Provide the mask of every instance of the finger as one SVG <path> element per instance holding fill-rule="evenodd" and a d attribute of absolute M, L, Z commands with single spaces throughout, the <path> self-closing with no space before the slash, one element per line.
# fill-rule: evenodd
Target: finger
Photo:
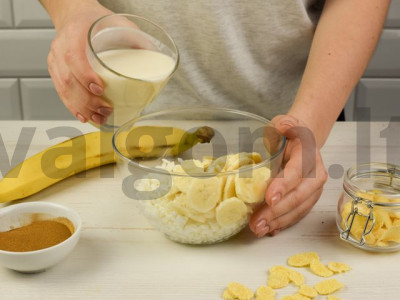
<path fill-rule="evenodd" d="M 60 55 L 61 51 L 59 44 L 55 41 L 53 41 L 51 49 L 47 59 L 49 72 L 53 80 L 56 89 L 61 99 L 65 105 L 71 112 L 75 116 L 82 122 L 92 119 L 92 115 L 100 115 L 106 117 L 112 113 L 112 109 L 108 107 L 103 106 L 104 100 L 97 96 L 92 95 L 84 88 L 80 84 L 73 75 L 68 67 Z"/>
<path fill-rule="evenodd" d="M 58 60 L 57 64 L 53 64 L 55 76 L 57 80 L 56 88 L 59 94 L 61 99 L 74 116 L 82 122 L 90 120 L 100 125 L 105 123 L 108 115 L 112 114 L 112 109 L 101 105 L 104 101 L 101 97 L 93 95 L 86 90 L 77 80 L 70 71 L 67 65 L 62 60 Z"/>
<path fill-rule="evenodd" d="M 104 93 L 103 83 L 101 79 L 92 68 L 87 58 L 85 49 L 86 41 L 83 43 L 72 43 L 68 51 L 64 55 L 63 59 L 73 75 L 80 84 L 88 91 L 94 95 L 100 96 Z M 108 103 L 104 101 L 103 106 L 109 107 Z"/>
<path fill-rule="evenodd" d="M 287 195 L 279 202 L 274 206 L 269 206 L 265 205 L 258 209 L 256 211 L 252 216 L 250 222 L 250 229 L 256 234 L 263 230 L 265 231 L 263 227 L 269 226 L 269 222 L 295 209 L 303 203 L 307 199 L 313 195 L 315 191 L 321 189 L 324 183 L 324 177 L 319 180 L 305 178 L 299 186 Z M 268 232 L 270 229 L 268 227 Z"/>
<path fill-rule="evenodd" d="M 272 234 L 277 234 L 278 229 L 280 231 L 285 229 L 295 224 L 301 220 L 305 216 L 310 212 L 320 197 L 322 193 L 322 187 L 313 194 L 304 202 L 293 210 L 292 210 L 285 214 L 269 222 L 270 232 Z"/>
<path fill-rule="evenodd" d="M 270 121 L 274 124 L 274 125 L 276 129 L 282 133 L 283 133 L 288 129 L 294 127 L 300 126 L 301 125 L 299 120 L 296 118 L 292 116 L 288 115 L 279 115 L 275 117 Z"/>
<path fill-rule="evenodd" d="M 293 189 L 297 187 L 301 182 L 303 178 L 307 177 L 310 172 L 315 168 L 315 162 L 311 162 L 303 163 L 303 157 L 301 152 L 292 150 L 291 156 L 284 169 L 278 173 L 278 175 L 274 178 L 273 178 L 268 187 L 266 193 L 266 203 L 273 206 L 283 198 L 288 193 Z"/>
<path fill-rule="evenodd" d="M 96 105 L 100 102 L 101 98 L 97 96 L 94 96 L 87 91 L 86 89 L 81 86 L 77 80 L 73 76 L 72 80 L 73 82 L 72 84 L 74 89 L 66 102 L 68 102 L 68 107 L 76 117 L 78 113 L 83 116 L 87 119 L 92 121 L 100 125 L 104 124 L 107 120 L 107 116 L 98 113 L 102 109 L 98 109 Z"/>
<path fill-rule="evenodd" d="M 60 70 L 60 66 L 62 69 L 62 63 L 54 64 L 49 62 L 49 73 L 53 80 L 56 89 L 61 99 L 64 104 L 78 120 L 84 123 L 90 120 L 100 125 L 104 124 L 108 118 L 104 115 L 100 114 L 91 107 L 95 107 L 96 99 L 98 102 L 99 97 L 90 95 L 76 80 L 72 75 L 68 75 L 68 70 L 65 66 L 62 73 Z M 51 62 L 54 58 L 50 55 L 49 56 L 48 61 Z M 68 80 L 65 76 L 69 76 Z M 77 100 L 81 98 L 81 101 Z"/>
<path fill-rule="evenodd" d="M 56 63 L 55 62 L 54 56 L 51 52 L 48 56 L 48 69 L 50 76 L 51 77 L 55 88 L 61 100 L 66 107 L 70 110 L 71 114 L 75 116 L 80 122 L 85 123 L 89 120 L 81 114 L 76 111 L 73 107 L 69 105 L 69 101 L 68 101 L 64 92 L 64 86 L 65 86 L 61 77 L 59 69 Z"/>
<path fill-rule="evenodd" d="M 318 200 L 322 192 L 322 187 L 313 193 L 304 201 L 299 204 L 299 205 L 292 209 L 287 209 L 293 206 L 290 204 L 286 205 L 286 210 L 285 208 L 278 212 L 270 212 L 269 215 L 278 215 L 267 223 L 264 229 L 260 229 L 254 233 L 259 237 L 269 234 L 273 235 L 277 233 L 277 230 L 282 230 L 296 223 L 304 217 L 312 208 Z M 265 206 L 259 212 L 267 215 L 270 210 L 275 209 Z M 290 195 L 291 198 L 296 198 L 295 195 Z M 290 193 L 294 194 L 294 192 Z M 286 212 L 282 214 L 282 212 Z"/>
<path fill-rule="evenodd" d="M 264 126 L 263 131 L 263 142 L 265 147 L 270 154 L 271 156 L 277 153 L 277 152 L 283 145 L 283 140 L 282 135 L 272 124 L 268 124 Z"/>

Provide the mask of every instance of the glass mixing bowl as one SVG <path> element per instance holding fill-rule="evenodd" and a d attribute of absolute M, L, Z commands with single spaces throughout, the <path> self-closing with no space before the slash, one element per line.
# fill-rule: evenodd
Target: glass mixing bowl
<path fill-rule="evenodd" d="M 248 223 L 249 217 L 257 205 L 263 202 L 266 188 L 270 179 L 276 175 L 281 166 L 286 140 L 274 127 L 271 122 L 262 117 L 242 111 L 222 108 L 201 108 L 174 109 L 148 114 L 134 119 L 121 126 L 115 133 L 113 139 L 113 146 L 117 156 L 117 164 L 122 181 L 122 188 L 125 195 L 134 200 L 152 225 L 173 241 L 190 244 L 210 244 L 225 240 L 241 231 Z"/>

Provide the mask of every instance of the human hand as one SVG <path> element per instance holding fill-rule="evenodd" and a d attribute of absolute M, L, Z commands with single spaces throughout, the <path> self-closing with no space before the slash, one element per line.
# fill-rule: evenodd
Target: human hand
<path fill-rule="evenodd" d="M 287 139 L 287 143 L 284 155 L 283 164 L 284 168 L 271 181 L 267 189 L 265 197 L 265 203 L 258 208 L 252 216 L 250 222 L 250 228 L 259 238 L 267 234 L 274 235 L 280 231 L 300 221 L 312 208 L 319 198 L 322 192 L 324 184 L 328 177 L 320 152 L 316 145 L 314 135 L 311 130 L 307 128 L 305 124 L 293 117 L 288 115 L 280 115 L 271 120 L 276 127 Z"/>
<path fill-rule="evenodd" d="M 103 93 L 104 88 L 102 80 L 92 69 L 86 56 L 87 35 L 90 27 L 94 21 L 101 17 L 113 13 L 96 2 L 95 3 L 83 1 L 78 7 L 72 7 L 67 11 L 63 11 L 56 20 L 53 18 L 57 34 L 52 43 L 50 52 L 47 59 L 49 72 L 59 95 L 64 104 L 79 121 L 86 122 L 90 120 L 98 124 L 102 124 L 106 122 L 107 117 L 112 113 L 112 108 L 110 104 L 101 97 Z"/>

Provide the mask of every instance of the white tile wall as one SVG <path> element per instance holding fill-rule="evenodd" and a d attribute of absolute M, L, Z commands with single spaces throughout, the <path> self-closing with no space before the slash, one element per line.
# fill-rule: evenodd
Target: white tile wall
<path fill-rule="evenodd" d="M 357 100 L 356 104 L 354 107 L 354 116 L 356 120 L 364 120 L 368 121 L 369 119 L 376 121 L 389 121 L 393 116 L 400 120 L 400 78 L 387 78 L 383 79 L 379 78 L 366 78 L 361 80 L 356 90 Z M 370 116 L 366 113 L 365 108 L 368 108 Z"/>
<path fill-rule="evenodd" d="M 390 28 L 391 27 L 400 28 L 400 0 L 391 0 L 391 5 L 387 18 L 385 26 L 386 27 Z"/>
<path fill-rule="evenodd" d="M 400 29 L 385 29 L 382 34 L 380 41 L 364 75 L 366 77 L 400 77 Z M 400 10 L 399 12 L 399 18 L 400 16 Z"/>
<path fill-rule="evenodd" d="M 49 77 L 47 69 L 47 57 L 51 42 L 55 35 L 50 19 L 38 0 L 0 0 L 0 106 L 0 119 L 18 118 L 31 119 L 73 119 L 71 115 L 58 98 L 57 94 Z M 390 9 L 380 43 L 365 74 L 368 79 L 363 79 L 355 90 L 346 107 L 346 119 L 357 120 L 357 107 L 369 105 L 378 111 L 372 114 L 378 118 L 391 114 L 400 99 L 396 102 L 396 98 L 400 93 L 400 0 L 392 0 Z"/>
<path fill-rule="evenodd" d="M 26 78 L 20 80 L 22 104 L 22 108 L 24 119 L 29 120 L 63 120 L 74 119 L 74 118 L 61 101 L 58 96 L 57 92 L 56 92 L 51 79 L 43 78 Z"/>
<path fill-rule="evenodd" d="M 52 22 L 45 9 L 40 5 L 38 0 L 13 0 L 14 18 L 15 25 L 17 28 L 30 27 L 45 27 L 49 28 L 53 27 Z"/>
<path fill-rule="evenodd" d="M 0 30 L 0 47 L 1 51 L 0 62 L 0 76 L 4 77 L 19 76 L 23 77 L 32 76 L 48 76 L 47 65 L 47 55 L 49 51 L 51 42 L 55 35 L 55 31 L 52 29 L 34 29 L 29 30 L 25 29 L 13 29 L 11 30 Z"/>
<path fill-rule="evenodd" d="M 12 26 L 12 22 L 11 5 L 10 0 L 0 0 L 0 28 L 5 28 L 10 27 Z"/>
<path fill-rule="evenodd" d="M 0 80 L 0 120 L 17 120 L 21 119 L 21 112 L 19 91 L 18 84 L 18 79 L 4 78 Z"/>

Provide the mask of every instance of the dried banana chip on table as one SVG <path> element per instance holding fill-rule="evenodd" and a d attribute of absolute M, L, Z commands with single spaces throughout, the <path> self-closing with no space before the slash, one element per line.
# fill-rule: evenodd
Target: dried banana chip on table
<path fill-rule="evenodd" d="M 306 297 L 313 298 L 317 296 L 318 294 L 316 290 L 311 286 L 307 285 L 301 285 L 298 291 L 298 293 Z"/>
<path fill-rule="evenodd" d="M 305 253 L 300 253 L 289 257 L 288 262 L 287 260 L 288 265 L 295 267 L 305 267 L 309 266 L 312 260 L 319 260 L 319 257 L 317 253 L 315 252 L 303 252 Z"/>
<path fill-rule="evenodd" d="M 331 262 L 327 264 L 328 269 L 335 273 L 340 273 L 349 271 L 351 269 L 350 266 L 344 263 L 335 262 Z"/>
<path fill-rule="evenodd" d="M 322 263 L 319 260 L 315 259 L 316 260 L 312 260 L 310 264 L 310 270 L 316 275 L 322 277 L 329 277 L 333 275 L 333 272 Z"/>
<path fill-rule="evenodd" d="M 230 282 L 228 285 L 227 289 L 224 291 L 223 295 L 223 299 L 232 299 L 249 300 L 253 299 L 254 295 L 253 291 L 248 288 L 244 285 L 240 283 L 236 282 Z"/>
<path fill-rule="evenodd" d="M 315 290 L 321 295 L 328 295 L 333 293 L 338 290 L 339 290 L 345 286 L 342 283 L 335 279 L 329 279 L 324 281 L 323 281 L 316 284 L 315 286 Z"/>

